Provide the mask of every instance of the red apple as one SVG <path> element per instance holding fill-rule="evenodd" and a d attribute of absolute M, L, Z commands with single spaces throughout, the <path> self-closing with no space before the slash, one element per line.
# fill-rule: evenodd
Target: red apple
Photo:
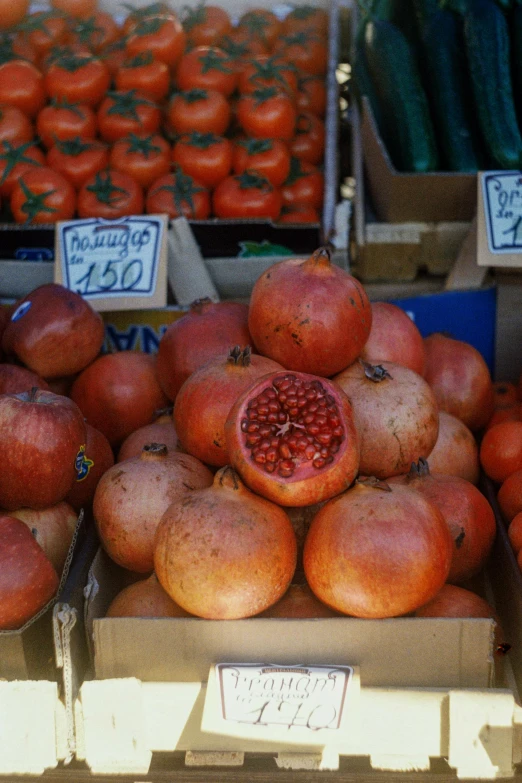
<path fill-rule="evenodd" d="M 21 520 L 3 514 L 0 518 L 0 630 L 15 630 L 21 627 L 53 598 L 59 586 L 58 576 L 53 566 L 41 547 L 36 541 L 28 527 Z"/>
<path fill-rule="evenodd" d="M 78 511 L 83 507 L 91 505 L 96 487 L 101 477 L 115 462 L 113 451 L 105 435 L 97 429 L 86 423 L 87 438 L 81 466 L 76 479 L 66 497 L 67 502 Z"/>
<path fill-rule="evenodd" d="M 104 326 L 101 316 L 78 294 L 58 284 L 50 283 L 39 287 L 17 302 L 3 335 L 2 346 L 7 356 L 16 356 L 27 367 L 46 379 L 72 375 L 84 369 L 99 354 L 104 338 Z"/>
<path fill-rule="evenodd" d="M 63 500 L 71 488 L 77 476 L 77 463 L 86 440 L 86 429 L 83 416 L 77 405 L 69 398 L 34 388 L 29 392 L 11 395 L 0 395 L 0 507 L 10 511 L 23 507 L 42 509 L 53 505 Z"/>
<path fill-rule="evenodd" d="M 0 394 L 15 394 L 30 390 L 34 387 L 49 390 L 47 382 L 35 373 L 24 367 L 9 363 L 0 363 Z"/>
<path fill-rule="evenodd" d="M 76 511 L 67 502 L 63 501 L 46 509 L 38 510 L 23 508 L 12 511 L 9 515 L 23 521 L 31 531 L 36 541 L 42 548 L 54 567 L 58 575 L 61 575 L 72 541 L 78 519 Z"/>

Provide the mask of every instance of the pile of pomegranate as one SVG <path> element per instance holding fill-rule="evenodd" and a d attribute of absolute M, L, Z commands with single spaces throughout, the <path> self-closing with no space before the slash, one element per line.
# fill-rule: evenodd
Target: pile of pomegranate
<path fill-rule="evenodd" d="M 109 608 L 108 616 L 198 617 L 212 620 L 262 617 L 301 617 L 494 616 L 494 610 L 470 587 L 488 559 L 495 534 L 495 516 L 489 503 L 477 487 L 481 460 L 477 438 L 496 415 L 498 395 L 483 357 L 469 344 L 438 333 L 424 339 L 408 315 L 392 303 L 370 302 L 362 283 L 332 262 L 328 251 L 322 247 L 307 258 L 292 258 L 272 265 L 255 282 L 249 304 L 200 300 L 164 332 L 156 357 L 137 352 L 99 354 L 102 338 L 96 314 L 85 304 L 90 321 L 53 328 L 54 297 L 66 296 L 57 286 L 39 288 L 13 307 L 3 328 L 0 379 L 0 457 L 11 472 L 0 477 L 0 504 L 11 522 L 19 506 L 45 507 L 64 502 L 91 512 L 104 550 L 126 573 L 125 586 Z M 56 448 L 37 452 L 38 437 L 75 410 L 77 430 L 56 438 Z M 45 410 L 46 421 L 35 424 L 30 439 L 21 418 L 39 407 Z M 21 327 L 33 318 L 38 322 L 37 336 L 27 337 Z M 0 616 L 9 587 L 0 568 Z M 80 362 L 80 352 L 96 332 L 87 360 Z M 47 304 L 41 313 L 36 304 L 47 296 Z"/>

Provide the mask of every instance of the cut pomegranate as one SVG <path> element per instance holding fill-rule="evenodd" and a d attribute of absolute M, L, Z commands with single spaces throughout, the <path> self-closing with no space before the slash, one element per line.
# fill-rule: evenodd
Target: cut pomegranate
<path fill-rule="evenodd" d="M 341 389 L 331 381 L 308 374 L 283 371 L 265 376 L 255 383 L 237 400 L 230 413 L 226 425 L 227 448 L 232 463 L 250 488 L 271 500 L 285 506 L 305 506 L 330 498 L 348 488 L 356 476 L 359 463 L 359 444 L 350 401 Z"/>

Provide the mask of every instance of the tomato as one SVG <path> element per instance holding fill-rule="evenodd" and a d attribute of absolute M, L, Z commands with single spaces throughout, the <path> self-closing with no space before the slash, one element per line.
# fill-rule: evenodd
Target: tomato
<path fill-rule="evenodd" d="M 180 60 L 185 50 L 186 44 L 186 34 L 179 20 L 175 15 L 169 16 L 158 16 L 142 19 L 134 28 L 127 40 L 127 50 L 130 57 L 145 52 L 150 51 L 155 58 L 166 63 L 169 68 L 174 68 Z"/>
<path fill-rule="evenodd" d="M 99 53 L 100 57 L 106 65 L 113 80 L 114 80 L 122 64 L 128 57 L 126 46 L 126 41 L 123 37 L 119 39 L 101 49 Z"/>
<path fill-rule="evenodd" d="M 113 142 L 132 133 L 155 133 L 159 130 L 161 122 L 161 112 L 157 104 L 135 90 L 115 91 L 109 92 L 98 108 L 97 119 L 100 136 L 106 141 Z"/>
<path fill-rule="evenodd" d="M 174 94 L 167 107 L 166 114 L 168 123 L 174 132 L 179 135 L 196 131 L 202 133 L 214 133 L 222 136 L 228 128 L 231 118 L 231 107 L 225 96 L 220 91 L 195 89 L 184 92 Z"/>
<path fill-rule="evenodd" d="M 172 218 L 183 216 L 190 219 L 203 220 L 208 218 L 210 214 L 210 195 L 208 190 L 190 176 L 178 169 L 174 172 L 158 178 L 149 189 L 146 196 L 146 213 L 151 214 L 158 214 L 165 213 Z"/>
<path fill-rule="evenodd" d="M 78 43 L 72 44 L 61 44 L 53 47 L 39 60 L 39 66 L 43 73 L 45 74 L 52 65 L 63 60 L 65 58 L 91 58 L 92 53 L 86 45 Z"/>
<path fill-rule="evenodd" d="M 56 60 L 49 66 L 45 75 L 45 84 L 48 95 L 52 98 L 68 100 L 72 102 L 83 103 L 94 108 L 98 106 L 105 95 L 110 85 L 110 75 L 107 67 L 101 59 L 93 56 L 79 56 L 74 54 L 70 56 L 64 56 Z"/>
<path fill-rule="evenodd" d="M 199 46 L 211 46 L 217 44 L 220 39 L 231 32 L 232 28 L 232 24 L 229 13 L 219 6 L 211 5 L 206 5 L 202 2 L 192 8 L 185 6 L 185 11 L 182 21 L 183 26 L 187 34 L 190 47 Z"/>
<path fill-rule="evenodd" d="M 319 210 L 322 205 L 324 190 L 324 177 L 320 169 L 313 165 L 292 156 L 290 173 L 282 188 L 283 203 L 288 206 L 294 207 L 298 205 L 306 204 L 314 207 Z"/>
<path fill-rule="evenodd" d="M 28 41 L 34 48 L 39 58 L 45 55 L 52 47 L 65 42 L 68 30 L 66 18 L 63 14 L 59 14 L 55 11 L 34 12 L 27 16 L 20 26 Z"/>
<path fill-rule="evenodd" d="M 99 53 L 106 47 L 116 42 L 120 37 L 120 28 L 112 15 L 105 11 L 98 10 L 92 15 L 82 19 L 75 18 L 70 21 L 69 28 L 69 39 L 70 43 L 77 43 L 86 45 L 92 52 Z"/>
<path fill-rule="evenodd" d="M 179 89 L 185 91 L 193 89 L 214 89 L 229 97 L 234 91 L 237 85 L 238 77 L 235 66 L 231 58 L 222 50 L 214 46 L 198 46 L 182 55 L 176 71 L 176 82 Z"/>
<path fill-rule="evenodd" d="M 242 95 L 239 99 L 237 105 L 237 117 L 240 125 L 247 135 L 256 138 L 277 138 L 289 140 L 294 136 L 297 114 L 294 103 L 288 95 L 274 87 L 262 88 L 251 93 Z"/>
<path fill-rule="evenodd" d="M 292 207 L 283 207 L 278 223 L 285 224 L 300 224 L 305 223 L 320 224 L 320 216 L 317 209 L 309 205 L 304 204 L 304 205 Z"/>
<path fill-rule="evenodd" d="M 0 103 L 6 103 L 16 106 L 33 119 L 46 102 L 46 91 L 43 74 L 30 62 L 23 60 L 11 60 L 0 65 Z"/>
<path fill-rule="evenodd" d="M 152 52 L 144 52 L 132 58 L 126 59 L 122 62 L 115 74 L 115 83 L 116 89 L 122 91 L 134 89 L 156 101 L 160 102 L 167 96 L 170 86 L 170 71 L 165 62 L 154 58 Z"/>
<path fill-rule="evenodd" d="M 298 90 L 298 79 L 296 69 L 289 63 L 268 55 L 261 55 L 252 58 L 245 63 L 241 71 L 238 83 L 238 88 L 241 93 L 251 93 L 258 89 L 269 87 L 275 87 L 288 93 L 293 97 Z"/>
<path fill-rule="evenodd" d="M 320 117 L 324 117 L 326 110 L 326 86 L 324 78 L 320 76 L 308 75 L 299 78 L 298 85 L 298 90 L 296 96 L 296 104 L 299 111 L 304 112 L 310 112 Z"/>
<path fill-rule="evenodd" d="M 38 56 L 36 50 L 22 33 L 17 33 L 13 35 L 0 31 L 0 64 L 6 62 L 17 59 L 26 60 L 38 67 L 37 60 Z"/>
<path fill-rule="evenodd" d="M 89 106 L 85 105 L 53 100 L 40 111 L 36 120 L 36 130 L 41 142 L 46 148 L 50 148 L 57 139 L 62 140 L 71 139 L 79 136 L 83 138 L 95 138 L 97 131 L 97 122 L 95 113 Z"/>
<path fill-rule="evenodd" d="M 50 3 L 53 8 L 63 12 L 73 17 L 84 18 L 92 15 L 97 11 L 98 0 L 50 0 Z"/>
<path fill-rule="evenodd" d="M 129 5 L 126 6 L 129 12 L 123 23 L 122 30 L 123 36 L 128 36 L 135 28 L 138 24 L 146 19 L 157 17 L 166 17 L 177 18 L 176 14 L 167 2 L 151 2 L 140 8 L 133 8 Z"/>
<path fill-rule="evenodd" d="M 309 31 L 302 31 L 286 36 L 280 38 L 274 48 L 274 53 L 291 63 L 300 70 L 313 75 L 324 75 L 327 69 L 328 53 L 326 42 L 321 36 Z"/>
<path fill-rule="evenodd" d="M 45 166 L 45 157 L 43 153 L 35 143 L 31 141 L 21 144 L 5 141 L 0 144 L 0 194 L 4 197 L 9 197 L 14 186 L 19 178 L 25 173 L 31 169 L 37 167 Z"/>
<path fill-rule="evenodd" d="M 17 107 L 9 104 L 4 104 L 0 106 L 0 142 L 7 141 L 21 143 L 31 141 L 34 137 L 34 128 L 32 123 L 28 116 Z"/>
<path fill-rule="evenodd" d="M 116 219 L 122 216 L 143 214 L 144 201 L 143 192 L 139 184 L 129 175 L 114 169 L 106 168 L 84 183 L 78 194 L 78 202 L 77 211 L 80 218 L 98 217 L 106 219 Z"/>
<path fill-rule="evenodd" d="M 260 38 L 254 37 L 244 28 L 234 27 L 230 33 L 222 38 L 217 45 L 231 57 L 236 64 L 236 68 L 240 71 L 244 60 L 253 56 L 269 54 L 269 50 L 266 44 Z"/>
<path fill-rule="evenodd" d="M 242 15 L 239 20 L 238 28 L 247 31 L 250 36 L 260 38 L 270 51 L 282 33 L 283 29 L 283 24 L 273 12 L 263 9 L 254 8 Z"/>
<path fill-rule="evenodd" d="M 224 219 L 233 218 L 266 218 L 275 220 L 279 217 L 282 206 L 282 197 L 279 189 L 273 187 L 269 181 L 255 172 L 247 171 L 239 175 L 230 176 L 221 181 L 214 191 L 212 199 L 213 211 L 216 217 Z"/>
<path fill-rule="evenodd" d="M 324 158 L 325 138 L 325 126 L 322 120 L 315 115 L 309 112 L 304 112 L 298 115 L 296 126 L 295 136 L 290 142 L 290 152 L 295 157 L 308 162 L 314 165 L 320 164 Z"/>
<path fill-rule="evenodd" d="M 233 146 L 229 139 L 210 133 L 205 134 L 194 132 L 180 138 L 175 144 L 172 151 L 172 159 L 181 169 L 207 188 L 212 189 L 230 173 L 232 166 Z"/>
<path fill-rule="evenodd" d="M 114 143 L 110 155 L 110 167 L 129 174 L 145 189 L 149 188 L 156 179 L 170 171 L 171 163 L 170 157 L 171 149 L 169 143 L 159 134 L 148 135 L 131 133 L 126 137 L 120 139 Z"/>
<path fill-rule="evenodd" d="M 284 34 L 290 34 L 305 31 L 311 31 L 322 36 L 327 37 L 329 24 L 329 17 L 326 10 L 316 6 L 306 5 L 294 7 L 291 12 L 287 15 L 283 23 Z"/>
<path fill-rule="evenodd" d="M 109 150 L 107 145 L 96 140 L 77 137 L 62 141 L 58 140 L 47 152 L 47 165 L 62 174 L 73 186 L 77 190 L 89 179 L 102 169 L 106 168 L 109 163 Z"/>
<path fill-rule="evenodd" d="M 276 187 L 281 186 L 286 179 L 290 171 L 290 154 L 286 143 L 278 139 L 243 139 L 236 142 L 234 148 L 233 169 L 235 174 L 241 174 L 247 169 L 256 171 L 267 179 Z"/>
<path fill-rule="evenodd" d="M 61 174 L 48 167 L 41 167 L 24 173 L 14 186 L 10 198 L 11 211 L 16 222 L 33 224 L 52 223 L 62 220 L 68 220 L 74 216 L 76 205 L 76 195 L 73 187 Z"/>
<path fill-rule="evenodd" d="M 7 29 L 21 22 L 28 13 L 29 5 L 29 0 L 0 0 L 0 29 Z"/>

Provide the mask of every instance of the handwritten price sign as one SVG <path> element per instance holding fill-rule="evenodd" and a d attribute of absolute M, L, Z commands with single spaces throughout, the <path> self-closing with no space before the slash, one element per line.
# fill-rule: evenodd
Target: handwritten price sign
<path fill-rule="evenodd" d="M 128 217 L 115 221 L 96 219 L 77 220 L 60 223 L 57 232 L 57 282 L 80 294 L 98 309 L 127 309 L 166 305 L 166 217 L 145 215 Z"/>

